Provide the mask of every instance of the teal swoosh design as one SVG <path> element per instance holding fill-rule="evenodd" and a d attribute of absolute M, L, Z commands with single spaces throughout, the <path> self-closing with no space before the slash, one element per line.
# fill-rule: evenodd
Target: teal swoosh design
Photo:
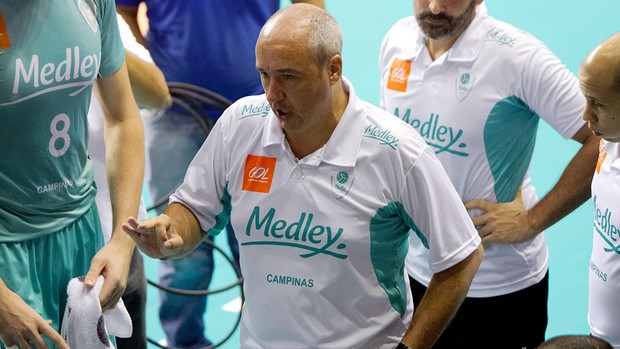
<path fill-rule="evenodd" d="M 512 96 L 498 102 L 491 111 L 484 128 L 484 141 L 487 158 L 494 180 L 494 186 L 497 202 L 508 202 L 512 201 L 521 185 L 531 160 L 536 140 L 536 134 L 540 117 L 533 111 L 518 97 Z"/>
<path fill-rule="evenodd" d="M 428 248 L 428 243 L 412 219 L 407 213 L 400 202 L 393 202 L 378 210 L 370 222 L 371 254 L 371 260 L 377 279 L 387 295 L 394 310 L 398 312 L 402 318 L 405 314 L 407 303 L 407 291 L 404 268 L 405 257 L 408 251 L 409 230 L 413 230 L 420 238 L 423 244 Z"/>

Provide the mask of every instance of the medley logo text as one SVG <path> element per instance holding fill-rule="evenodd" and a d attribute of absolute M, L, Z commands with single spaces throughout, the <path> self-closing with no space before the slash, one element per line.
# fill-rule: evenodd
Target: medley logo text
<path fill-rule="evenodd" d="M 609 244 L 609 247 L 604 249 L 605 252 L 614 252 L 620 254 L 620 244 L 618 240 L 620 232 L 619 228 L 612 223 L 612 213 L 609 208 L 604 208 L 604 211 L 597 206 L 597 196 L 594 196 L 593 200 L 595 208 L 595 214 L 594 227 L 597 232 L 603 239 L 603 240 Z"/>
<path fill-rule="evenodd" d="M 489 41 L 496 42 L 500 44 L 500 46 L 505 46 L 514 47 L 516 43 L 517 39 L 510 34 L 501 29 L 494 27 L 489 30 L 485 39 L 485 41 Z"/>
<path fill-rule="evenodd" d="M 290 222 L 278 216 L 275 208 L 270 209 L 261 217 L 260 207 L 255 206 L 246 227 L 246 236 L 251 237 L 258 233 L 266 239 L 243 242 L 241 246 L 260 245 L 266 245 L 277 246 L 300 249 L 308 252 L 300 254 L 300 257 L 307 258 L 322 254 L 341 259 L 345 259 L 348 257 L 345 253 L 346 244 L 337 242 L 344 232 L 344 228 L 336 228 L 313 223 L 314 213 L 302 212 L 299 217 Z"/>
<path fill-rule="evenodd" d="M 242 108 L 241 115 L 240 119 L 244 119 L 250 117 L 256 116 L 265 117 L 267 116 L 271 109 L 269 103 L 265 102 L 263 104 L 259 105 L 254 105 L 253 103 L 248 105 L 244 105 Z"/>
<path fill-rule="evenodd" d="M 394 115 L 398 117 L 415 128 L 425 140 L 428 145 L 434 148 L 436 154 L 447 152 L 459 156 L 466 157 L 470 154 L 466 152 L 467 144 L 459 141 L 464 133 L 462 129 L 457 130 L 449 126 L 442 125 L 440 115 L 432 113 L 427 120 L 415 118 L 411 116 L 411 109 L 408 108 L 401 117 L 399 108 L 395 108 Z"/>
<path fill-rule="evenodd" d="M 12 91 L 14 95 L 18 96 L 22 90 L 24 85 L 30 85 L 35 92 L 12 101 L 0 105 L 7 105 L 14 104 L 51 92 L 63 89 L 74 88 L 79 88 L 69 95 L 74 96 L 78 94 L 86 88 L 94 83 L 98 74 L 101 61 L 100 54 L 95 54 L 82 56 L 79 46 L 74 47 L 65 49 L 65 58 L 59 62 L 41 62 L 39 55 L 35 54 L 31 57 L 29 62 L 19 58 L 15 60 L 15 77 Z"/>
<path fill-rule="evenodd" d="M 391 134 L 390 130 L 384 130 L 380 129 L 377 125 L 368 125 L 364 131 L 364 137 L 375 139 L 380 141 L 380 144 L 388 146 L 395 150 L 400 140 Z"/>

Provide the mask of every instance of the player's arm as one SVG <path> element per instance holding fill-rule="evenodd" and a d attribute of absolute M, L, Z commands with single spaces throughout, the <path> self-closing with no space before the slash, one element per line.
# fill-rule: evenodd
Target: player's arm
<path fill-rule="evenodd" d="M 593 135 L 585 124 L 572 138 L 582 144 L 579 150 L 568 164 L 558 181 L 547 195 L 546 195 L 531 209 L 527 213 L 534 234 L 537 234 L 554 224 L 577 208 L 591 197 L 591 185 L 598 157 L 600 138 Z"/>
<path fill-rule="evenodd" d="M 155 64 L 146 61 L 126 50 L 126 61 L 128 73 L 132 91 L 137 104 L 141 107 L 155 109 L 167 107 L 172 104 L 172 98 L 169 92 L 168 87 L 163 74 Z"/>
<path fill-rule="evenodd" d="M 484 244 L 497 243 L 513 244 L 530 240 L 547 228 L 557 222 L 578 207 L 590 197 L 590 186 L 597 160 L 599 140 L 588 129 L 579 116 L 585 105 L 585 100 L 579 88 L 578 80 L 568 69 L 546 46 L 539 43 L 532 47 L 527 63 L 522 71 L 520 83 L 522 94 L 520 98 L 557 131 L 567 138 L 569 130 L 575 130 L 574 125 L 582 125 L 572 134 L 571 139 L 581 142 L 582 146 L 572 159 L 553 188 L 533 207 L 526 210 L 519 191 L 513 201 L 499 204 L 480 200 L 475 200 L 466 204 L 467 208 L 478 208 L 487 212 L 473 219 Z"/>
<path fill-rule="evenodd" d="M 417 239 L 419 235 L 429 251 L 428 262 L 433 274 L 424 296 L 414 313 L 411 324 L 402 341 L 411 348 L 430 348 L 445 329 L 456 313 L 468 291 L 470 285 L 483 257 L 483 250 L 471 219 L 464 208 L 462 202 L 444 169 L 432 150 L 427 146 L 415 162 L 413 168 L 407 172 L 409 176 L 400 199 L 415 225 L 409 228 L 416 228 L 416 234 L 411 233 L 409 239 Z"/>
<path fill-rule="evenodd" d="M 125 63 L 114 74 L 97 79 L 96 91 L 101 102 L 104 113 L 104 138 L 106 146 L 106 168 L 113 216 L 112 235 L 110 240 L 93 258 L 90 269 L 86 276 L 85 286 L 93 286 L 98 276 L 103 275 L 106 279 L 100 295 L 101 306 L 105 310 L 112 308 L 120 298 L 125 288 L 132 253 L 134 246 L 133 242 L 122 230 L 121 225 L 129 217 L 137 215 L 142 188 L 144 168 L 144 139 L 142 122 L 130 86 Z"/>
<path fill-rule="evenodd" d="M 147 47 L 146 42 L 144 38 L 141 33 L 138 21 L 138 6 L 133 6 L 117 5 L 116 8 L 117 13 L 121 15 L 125 21 L 126 21 L 135 37 L 138 42 L 145 47 Z"/>
<path fill-rule="evenodd" d="M 598 146 L 600 139 L 592 134 L 586 124 L 571 138 L 583 144 L 579 150 L 566 167 L 557 183 L 536 205 L 529 210 L 525 210 L 522 199 L 520 190 L 512 202 L 504 203 L 494 203 L 483 200 L 473 200 L 465 204 L 468 209 L 483 209 L 485 213 L 472 219 L 477 228 L 479 233 L 483 240 L 483 244 L 500 243 L 510 244 L 523 242 L 531 239 L 573 211 L 591 197 L 590 186 L 598 157 Z"/>
<path fill-rule="evenodd" d="M 482 245 L 462 261 L 447 269 L 433 275 L 426 292 L 414 314 L 411 324 L 402 341 L 406 345 L 410 348 L 431 348 L 452 319 L 456 313 L 467 293 L 474 275 L 482 261 L 483 253 Z"/>

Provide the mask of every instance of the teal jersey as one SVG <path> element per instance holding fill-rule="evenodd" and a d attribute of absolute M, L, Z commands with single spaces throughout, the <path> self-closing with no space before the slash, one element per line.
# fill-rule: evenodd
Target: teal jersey
<path fill-rule="evenodd" d="M 87 152 L 88 136 L 87 114 L 93 84 L 99 76 L 107 76 L 117 71 L 124 62 L 124 52 L 117 26 L 114 1 L 110 0 L 57 0 L 51 1 L 9 0 L 0 2 L 0 119 L 2 123 L 0 130 L 0 216 L 0 242 L 24 241 L 62 229 L 82 215 L 89 209 L 96 193 L 92 168 Z"/>

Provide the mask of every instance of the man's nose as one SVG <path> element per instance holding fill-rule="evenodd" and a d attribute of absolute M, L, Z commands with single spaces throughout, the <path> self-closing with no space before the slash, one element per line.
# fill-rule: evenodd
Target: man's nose
<path fill-rule="evenodd" d="M 429 10 L 434 14 L 438 14 L 445 11 L 445 0 L 431 0 L 429 3 Z"/>
<path fill-rule="evenodd" d="M 284 93 L 283 90 L 279 84 L 273 79 L 271 79 L 271 80 L 268 85 L 269 86 L 265 86 L 265 92 L 267 101 L 270 103 L 281 101 L 284 97 Z"/>

